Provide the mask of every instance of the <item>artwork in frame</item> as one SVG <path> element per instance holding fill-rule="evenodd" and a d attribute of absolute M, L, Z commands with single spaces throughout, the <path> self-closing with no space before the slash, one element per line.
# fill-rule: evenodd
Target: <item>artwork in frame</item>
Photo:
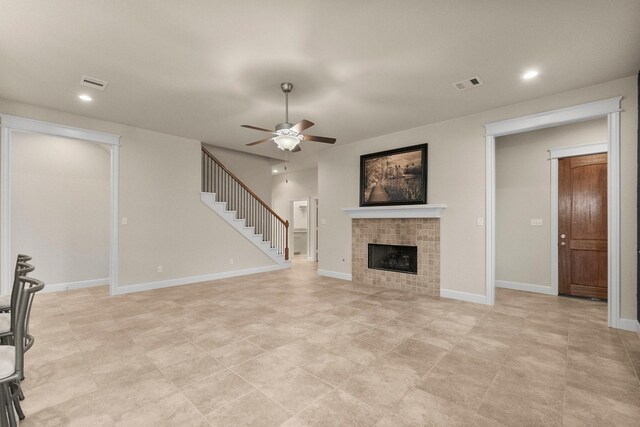
<path fill-rule="evenodd" d="M 386 151 L 362 155 L 360 161 L 360 206 L 382 206 L 416 204 L 427 204 L 427 183 L 428 143 Z"/>

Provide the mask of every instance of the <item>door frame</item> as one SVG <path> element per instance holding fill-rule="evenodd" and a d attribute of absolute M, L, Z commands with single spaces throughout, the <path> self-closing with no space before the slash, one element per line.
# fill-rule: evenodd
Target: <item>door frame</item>
<path fill-rule="evenodd" d="M 606 117 L 608 125 L 608 160 L 607 164 L 608 220 L 608 323 L 610 327 L 618 328 L 620 324 L 620 111 L 621 96 L 603 100 L 485 124 L 486 164 L 486 195 L 485 199 L 486 219 L 486 275 L 485 279 L 486 295 L 486 304 L 495 305 L 495 272 L 496 268 L 495 233 L 495 217 L 496 171 L 495 146 L 497 137 Z"/>
<path fill-rule="evenodd" d="M 551 293 L 554 295 L 559 295 L 559 265 L 558 252 L 559 214 L 558 210 L 559 202 L 559 195 L 558 160 L 562 158 L 573 157 L 594 154 L 608 153 L 608 146 L 607 142 L 594 143 L 565 147 L 550 148 L 548 151 L 551 171 L 551 221 L 550 225 L 551 233 L 551 249 L 550 254 L 551 278 Z"/>
<path fill-rule="evenodd" d="M 119 200 L 119 160 L 120 136 L 112 134 L 19 117 L 0 113 L 0 166 L 1 170 L 0 181 L 1 194 L 0 199 L 0 233 L 2 237 L 0 245 L 0 292 L 4 295 L 11 293 L 13 278 L 13 262 L 11 252 L 11 170 L 12 166 L 11 147 L 11 132 L 15 131 L 44 134 L 108 145 L 110 149 L 110 238 L 109 261 L 109 277 L 110 292 L 112 296 L 118 285 L 118 275 L 119 263 L 118 256 L 119 228 L 118 224 Z"/>
<path fill-rule="evenodd" d="M 317 196 L 311 200 L 313 200 L 313 220 L 311 223 L 313 226 L 313 232 L 312 234 L 313 242 L 311 246 L 313 250 L 313 255 L 308 259 L 313 262 L 318 262 L 319 257 L 318 252 L 319 252 L 318 248 L 319 232 L 319 200 Z"/>

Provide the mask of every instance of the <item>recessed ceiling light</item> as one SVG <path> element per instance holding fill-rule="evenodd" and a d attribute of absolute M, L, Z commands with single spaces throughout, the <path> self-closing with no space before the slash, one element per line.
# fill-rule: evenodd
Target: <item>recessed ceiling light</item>
<path fill-rule="evenodd" d="M 528 71 L 522 75 L 522 78 L 526 80 L 534 78 L 538 76 L 539 72 L 536 70 L 531 70 L 529 71 Z"/>
<path fill-rule="evenodd" d="M 271 172 L 276 173 L 278 173 L 278 171 L 279 170 L 275 169 Z"/>
<path fill-rule="evenodd" d="M 82 94 L 78 95 L 78 98 L 85 102 L 89 102 L 92 101 L 92 97 L 86 94 Z"/>

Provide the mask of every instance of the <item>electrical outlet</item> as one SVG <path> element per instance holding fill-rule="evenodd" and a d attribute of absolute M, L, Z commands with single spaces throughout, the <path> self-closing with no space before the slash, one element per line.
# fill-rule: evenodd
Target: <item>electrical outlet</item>
<path fill-rule="evenodd" d="M 229 262 L 232 266 L 234 263 L 234 259 L 232 258 L 230 258 Z"/>
<path fill-rule="evenodd" d="M 157 271 L 158 273 L 162 273 L 163 271 L 163 266 L 159 265 L 161 266 L 157 266 Z"/>
<path fill-rule="evenodd" d="M 321 224 L 325 225 L 326 223 L 326 219 L 324 218 L 321 219 Z"/>

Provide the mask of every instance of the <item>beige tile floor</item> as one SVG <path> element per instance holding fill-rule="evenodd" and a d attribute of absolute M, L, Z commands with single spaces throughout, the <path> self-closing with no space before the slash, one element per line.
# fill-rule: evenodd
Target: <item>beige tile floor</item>
<path fill-rule="evenodd" d="M 37 295 L 30 327 L 37 341 L 26 357 L 25 400 L 22 404 L 27 416 L 23 426 L 232 426 L 237 425 L 282 426 L 561 425 L 640 425 L 640 336 L 607 328 L 605 303 L 498 290 L 495 308 L 377 288 L 369 288 L 316 275 L 314 263 L 297 263 L 289 270 L 109 298 L 107 288 Z"/>

